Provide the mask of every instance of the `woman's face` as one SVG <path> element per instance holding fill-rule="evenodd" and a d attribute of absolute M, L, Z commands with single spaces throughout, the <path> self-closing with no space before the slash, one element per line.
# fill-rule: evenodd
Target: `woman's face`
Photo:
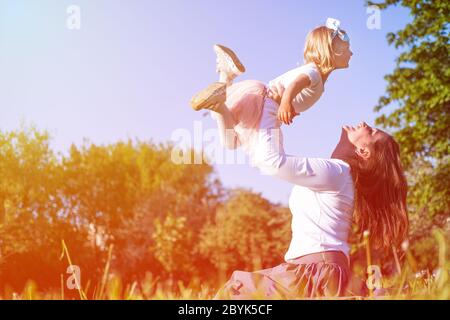
<path fill-rule="evenodd" d="M 357 127 L 349 126 L 347 125 L 343 126 L 343 130 L 347 132 L 347 137 L 350 143 L 356 147 L 357 153 L 361 151 L 368 151 L 367 155 L 370 154 L 371 148 L 373 144 L 387 134 L 383 131 L 372 127 L 368 125 L 364 122 L 361 122 Z"/>
<path fill-rule="evenodd" d="M 333 42 L 334 54 L 335 64 L 335 68 L 338 69 L 348 68 L 349 66 L 349 62 L 353 53 L 350 49 L 350 42 L 348 41 L 344 41 L 337 37 Z"/>

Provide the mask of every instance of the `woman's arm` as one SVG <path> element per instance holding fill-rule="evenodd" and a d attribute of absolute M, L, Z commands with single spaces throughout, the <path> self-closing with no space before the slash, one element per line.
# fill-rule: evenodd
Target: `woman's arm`
<path fill-rule="evenodd" d="M 272 175 L 278 178 L 293 184 L 305 187 L 315 191 L 326 192 L 339 192 L 342 188 L 344 184 L 348 182 L 351 177 L 350 171 L 332 159 L 298 157 L 287 154 L 282 164 Z"/>
<path fill-rule="evenodd" d="M 280 106 L 278 112 L 278 120 L 282 121 L 283 123 L 288 125 L 292 123 L 292 119 L 297 115 L 298 115 L 292 105 L 292 101 L 303 89 L 308 87 L 311 85 L 311 81 L 309 77 L 305 74 L 300 74 L 288 87 L 284 92 L 282 96 Z"/>

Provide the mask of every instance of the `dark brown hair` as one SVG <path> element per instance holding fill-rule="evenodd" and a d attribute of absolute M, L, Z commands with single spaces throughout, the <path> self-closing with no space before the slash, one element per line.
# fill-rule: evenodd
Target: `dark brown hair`
<path fill-rule="evenodd" d="M 384 134 L 382 138 L 374 142 L 371 146 L 371 156 L 367 159 L 356 157 L 345 160 L 350 164 L 355 190 L 353 218 L 358 227 L 358 232 L 362 237 L 363 231 L 369 231 L 369 241 L 375 249 L 391 250 L 392 246 L 398 248 L 408 235 L 409 221 L 406 201 L 407 193 L 407 184 L 400 158 L 400 151 L 399 146 L 392 136 Z"/>

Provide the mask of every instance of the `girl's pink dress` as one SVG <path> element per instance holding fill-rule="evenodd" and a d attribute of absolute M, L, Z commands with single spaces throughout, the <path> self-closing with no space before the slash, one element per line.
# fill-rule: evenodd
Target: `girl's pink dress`
<path fill-rule="evenodd" d="M 227 94 L 226 105 L 231 112 L 238 123 L 234 129 L 238 134 L 241 144 L 246 147 L 254 135 L 258 131 L 264 105 L 264 102 L 268 93 L 268 89 L 263 82 L 255 80 L 245 80 L 233 84 L 227 88 Z"/>

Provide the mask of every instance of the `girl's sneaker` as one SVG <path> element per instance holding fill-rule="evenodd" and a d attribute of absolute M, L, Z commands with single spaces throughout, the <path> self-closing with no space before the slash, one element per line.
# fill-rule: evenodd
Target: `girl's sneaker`
<path fill-rule="evenodd" d="M 216 64 L 216 70 L 218 73 L 223 72 L 227 75 L 227 78 L 231 81 L 238 76 L 245 72 L 245 68 L 235 53 L 230 49 L 222 45 L 216 44 L 214 46 L 214 50 L 217 56 Z"/>
<path fill-rule="evenodd" d="M 226 83 L 220 82 L 214 82 L 206 88 L 202 90 L 192 97 L 190 103 L 192 108 L 197 111 L 204 109 L 214 110 L 217 105 L 226 101 Z"/>

